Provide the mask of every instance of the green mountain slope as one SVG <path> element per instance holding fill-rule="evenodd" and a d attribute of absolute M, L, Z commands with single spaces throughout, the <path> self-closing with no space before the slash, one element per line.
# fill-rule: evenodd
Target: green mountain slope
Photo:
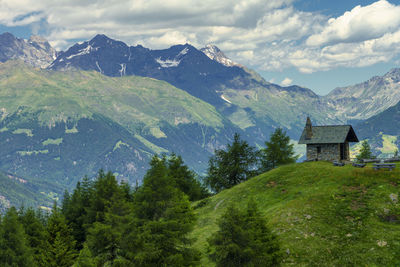
<path fill-rule="evenodd" d="M 63 190 L 59 186 L 52 184 L 44 183 L 40 181 L 34 179 L 29 181 L 20 177 L 16 176 L 12 174 L 0 172 L 0 212 L 3 212 L 11 206 L 19 207 L 24 206 L 41 207 L 48 208 L 52 206 L 54 200 L 57 200 L 56 196 L 51 192 Z"/>
<path fill-rule="evenodd" d="M 240 130 L 216 111 L 214 107 L 165 82 L 153 79 L 133 76 L 116 78 L 105 76 L 97 72 L 72 71 L 60 72 L 31 68 L 18 61 L 9 61 L 0 65 L 0 169 L 23 177 L 38 178 L 71 187 L 86 174 L 92 176 L 101 168 L 115 172 L 119 179 L 133 181 L 143 177 L 149 158 L 155 153 L 170 152 L 174 151 L 182 156 L 189 165 L 198 170 L 203 168 L 214 149 L 226 143 L 236 130 Z"/>
<path fill-rule="evenodd" d="M 339 167 L 333 167 L 331 163 L 321 162 L 313 162 L 284 166 L 256 177 L 248 181 L 216 195 L 207 200 L 195 203 L 198 219 L 197 225 L 191 236 L 198 238 L 195 245 L 203 254 L 202 262 L 203 266 L 213 266 L 206 257 L 207 245 L 206 240 L 217 230 L 216 221 L 221 215 L 229 203 L 234 203 L 240 208 L 245 208 L 249 199 L 253 198 L 269 222 L 270 226 L 279 237 L 282 248 L 286 253 L 283 266 L 397 266 L 400 262 L 400 204 L 397 203 L 400 191 L 398 187 L 400 170 L 390 171 L 375 171 L 369 166 L 363 169 L 355 168 L 351 166 Z"/>
<path fill-rule="evenodd" d="M 380 157 L 392 157 L 395 151 L 400 145 L 400 129 L 398 123 L 400 119 L 400 103 L 397 104 L 378 114 L 362 122 L 355 126 L 358 136 L 362 139 L 368 139 L 369 143 L 376 154 L 380 154 Z"/>
<path fill-rule="evenodd" d="M 333 108 L 325 103 L 321 101 L 320 97 L 308 89 L 296 86 L 293 86 L 284 88 L 267 82 L 261 78 L 255 81 L 256 77 L 244 85 L 242 89 L 224 88 L 220 91 L 221 95 L 227 102 L 228 107 L 224 113 L 235 124 L 241 128 L 250 132 L 255 128 L 259 128 L 269 133 L 271 127 L 284 127 L 292 138 L 297 139 L 303 129 L 306 117 L 311 116 L 315 122 L 321 125 L 328 124 L 336 124 L 341 122 L 339 118 L 333 116 Z M 238 79 L 238 83 L 243 82 Z"/>
<path fill-rule="evenodd" d="M 162 137 L 163 133 L 158 129 L 160 121 L 165 121 L 173 125 L 189 123 L 200 123 L 206 126 L 219 127 L 223 126 L 221 117 L 212 106 L 164 82 L 150 78 L 134 77 L 111 78 L 96 72 L 83 72 L 79 71 L 65 72 L 57 72 L 34 69 L 29 67 L 22 63 L 10 61 L 0 65 L 0 103 L 3 116 L 14 113 L 22 106 L 27 107 L 27 111 L 33 111 L 42 110 L 39 119 L 42 124 L 51 127 L 55 123 L 72 118 L 90 118 L 92 114 L 99 113 L 112 119 L 129 129 L 135 130 L 143 124 L 142 130 L 152 134 L 156 137 Z"/>

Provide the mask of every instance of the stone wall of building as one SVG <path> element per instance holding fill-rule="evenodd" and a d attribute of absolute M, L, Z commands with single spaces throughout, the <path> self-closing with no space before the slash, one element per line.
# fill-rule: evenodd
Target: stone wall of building
<path fill-rule="evenodd" d="M 340 159 L 340 144 L 308 144 L 307 147 L 307 158 L 308 160 L 329 161 L 339 161 Z M 320 148 L 320 152 L 318 154 L 318 147 Z"/>

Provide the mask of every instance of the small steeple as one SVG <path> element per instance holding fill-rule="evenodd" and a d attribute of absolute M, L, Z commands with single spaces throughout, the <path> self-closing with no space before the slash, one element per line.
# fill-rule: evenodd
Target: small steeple
<path fill-rule="evenodd" d="M 311 121 L 309 117 L 307 117 L 306 125 L 305 126 L 306 134 L 305 138 L 306 140 L 310 140 L 311 139 L 313 135 L 312 130 L 312 125 Z"/>

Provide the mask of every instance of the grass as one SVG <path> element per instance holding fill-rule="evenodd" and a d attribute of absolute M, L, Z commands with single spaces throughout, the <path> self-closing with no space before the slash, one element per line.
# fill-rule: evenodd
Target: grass
<path fill-rule="evenodd" d="M 65 133 L 70 134 L 78 133 L 78 128 L 77 130 L 76 125 L 74 125 L 74 127 L 70 129 L 66 128 L 65 131 Z"/>
<path fill-rule="evenodd" d="M 195 247 L 202 252 L 202 266 L 213 266 L 206 256 L 207 250 L 207 240 L 217 229 L 216 221 L 224 211 L 228 204 L 233 202 L 240 208 L 244 208 L 250 198 L 254 199 L 265 216 L 274 232 L 278 235 L 285 254 L 283 266 L 394 266 L 400 262 L 400 206 L 390 199 L 390 194 L 399 195 L 400 173 L 399 169 L 392 171 L 375 171 L 369 166 L 362 169 L 347 165 L 343 167 L 334 167 L 331 163 L 323 162 L 311 162 L 284 166 L 253 178 L 248 181 L 200 202 L 194 203 L 198 217 L 197 225 L 191 236 L 196 239 Z"/>
<path fill-rule="evenodd" d="M 17 129 L 15 130 L 11 133 L 16 134 L 26 134 L 26 136 L 31 137 L 33 136 L 32 130 L 30 129 Z"/>
<path fill-rule="evenodd" d="M 113 149 L 113 151 L 117 150 L 118 149 L 122 147 L 120 146 L 124 146 L 129 147 L 129 144 L 122 142 L 124 141 L 119 140 L 115 145 Z"/>
<path fill-rule="evenodd" d="M 145 145 L 145 146 L 158 154 L 166 153 L 169 151 L 152 143 L 143 137 L 139 135 L 135 135 L 135 139 L 136 138 Z"/>
<path fill-rule="evenodd" d="M 396 144 L 397 138 L 397 136 L 395 136 L 383 134 L 382 136 L 383 144 L 381 149 L 380 149 L 382 153 L 387 154 L 394 154 L 394 152 L 398 149 Z"/>
<path fill-rule="evenodd" d="M 44 141 L 42 143 L 43 146 L 52 145 L 59 145 L 63 142 L 63 138 L 51 139 L 53 138 L 49 138 Z"/>
<path fill-rule="evenodd" d="M 49 152 L 50 151 L 46 149 L 44 150 L 40 150 L 24 151 L 18 151 L 16 152 L 22 156 L 28 156 L 42 154 L 48 154 Z"/>

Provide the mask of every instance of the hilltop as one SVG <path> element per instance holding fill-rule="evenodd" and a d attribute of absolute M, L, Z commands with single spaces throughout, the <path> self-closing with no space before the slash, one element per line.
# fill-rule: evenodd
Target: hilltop
<path fill-rule="evenodd" d="M 399 176 L 400 170 L 375 172 L 369 165 L 363 169 L 355 168 L 349 165 L 342 167 L 334 167 L 331 163 L 323 162 L 310 162 L 284 166 L 263 174 L 205 200 L 195 203 L 198 219 L 196 227 L 191 236 L 197 238 L 195 245 L 203 253 L 202 266 L 213 266 L 206 257 L 207 245 L 207 239 L 217 230 L 216 221 L 225 210 L 229 203 L 234 203 L 240 208 L 244 208 L 250 198 L 254 199 L 275 233 L 279 236 L 282 248 L 285 252 L 284 266 L 324 266 L 328 265 L 337 266 L 364 266 L 368 265 L 393 266 L 400 263 L 400 210 L 398 202 L 400 180 Z"/>

